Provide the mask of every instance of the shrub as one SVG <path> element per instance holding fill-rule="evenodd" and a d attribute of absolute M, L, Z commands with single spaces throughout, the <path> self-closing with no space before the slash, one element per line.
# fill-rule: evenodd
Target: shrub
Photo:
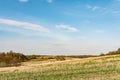
<path fill-rule="evenodd" d="M 0 53 L 0 67 L 6 67 L 13 66 L 17 66 L 21 64 L 21 62 L 28 60 L 26 56 L 20 53 L 16 53 L 12 51 L 5 53 Z"/>
<path fill-rule="evenodd" d="M 37 56 L 35 55 L 30 55 L 26 57 L 30 60 L 33 59 L 37 59 Z"/>
<path fill-rule="evenodd" d="M 61 61 L 65 60 L 65 57 L 63 56 L 55 56 L 55 58 L 57 61 Z"/>

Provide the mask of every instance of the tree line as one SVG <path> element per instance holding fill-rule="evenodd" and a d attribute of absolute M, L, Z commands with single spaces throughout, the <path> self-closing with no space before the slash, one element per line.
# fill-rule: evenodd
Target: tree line
<path fill-rule="evenodd" d="M 67 57 L 72 58 L 81 58 L 96 57 L 110 55 L 120 55 L 120 48 L 116 51 L 111 51 L 105 54 L 103 53 L 99 55 L 78 55 L 64 56 L 65 55 L 57 56 L 43 55 L 25 55 L 21 53 L 17 53 L 12 51 L 12 50 L 8 52 L 4 53 L 6 52 L 1 52 L 0 55 L 0 67 L 4 67 L 17 66 L 21 65 L 21 62 L 24 62 L 29 60 L 38 59 L 41 61 L 46 60 L 54 59 L 58 61 L 61 61 L 66 60 Z"/>
<path fill-rule="evenodd" d="M 117 48 L 119 49 L 115 51 L 111 51 L 105 54 L 103 53 L 100 54 L 100 56 L 113 55 L 120 55 L 120 48 Z"/>

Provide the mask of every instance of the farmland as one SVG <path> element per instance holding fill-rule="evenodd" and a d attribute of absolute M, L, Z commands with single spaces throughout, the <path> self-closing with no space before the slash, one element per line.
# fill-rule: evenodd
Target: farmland
<path fill-rule="evenodd" d="M 36 60 L 31 60 L 26 62 L 22 62 L 21 66 L 15 67 L 8 67 L 0 68 L 0 80 L 120 80 L 120 61 L 120 55 L 107 55 L 109 56 L 96 57 L 82 58 L 84 59 L 78 58 L 66 58 L 66 60 L 60 61 L 55 60 L 53 59 L 49 60 L 41 61 L 34 59 Z"/>

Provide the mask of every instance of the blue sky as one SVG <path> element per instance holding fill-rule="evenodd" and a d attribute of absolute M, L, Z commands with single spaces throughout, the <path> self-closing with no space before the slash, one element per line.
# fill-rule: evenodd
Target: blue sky
<path fill-rule="evenodd" d="M 0 46 L 1 44 L 0 50 L 1 52 L 6 51 L 12 50 L 17 52 L 21 52 L 27 54 L 37 54 L 64 55 L 73 55 L 92 54 L 96 54 L 105 53 L 112 50 L 115 50 L 120 47 L 120 0 L 0 0 Z"/>

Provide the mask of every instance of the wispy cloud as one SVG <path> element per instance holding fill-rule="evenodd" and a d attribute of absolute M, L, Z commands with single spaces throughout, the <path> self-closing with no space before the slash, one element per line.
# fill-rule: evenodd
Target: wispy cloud
<path fill-rule="evenodd" d="M 30 0 L 19 0 L 19 2 L 28 2 Z"/>
<path fill-rule="evenodd" d="M 31 23 L 18 21 L 9 19 L 1 19 L 0 17 L 0 24 L 4 24 L 16 27 L 19 27 L 24 29 L 37 31 L 42 32 L 49 32 L 49 30 L 40 25 L 36 24 L 33 24 Z"/>
<path fill-rule="evenodd" d="M 54 1 L 52 0 L 45 0 L 49 3 L 52 3 Z"/>
<path fill-rule="evenodd" d="M 78 29 L 69 25 L 61 24 L 59 24 L 55 26 L 59 29 L 65 30 L 69 32 L 77 32 L 78 30 Z"/>
<path fill-rule="evenodd" d="M 102 14 L 103 15 L 116 16 L 120 16 L 120 0 L 112 0 L 112 1 L 111 5 L 109 5 L 104 8 L 103 7 Z"/>
<path fill-rule="evenodd" d="M 101 7 L 95 6 L 88 5 L 86 6 L 89 10 L 90 8 L 93 12 L 94 11 L 100 8 Z"/>

